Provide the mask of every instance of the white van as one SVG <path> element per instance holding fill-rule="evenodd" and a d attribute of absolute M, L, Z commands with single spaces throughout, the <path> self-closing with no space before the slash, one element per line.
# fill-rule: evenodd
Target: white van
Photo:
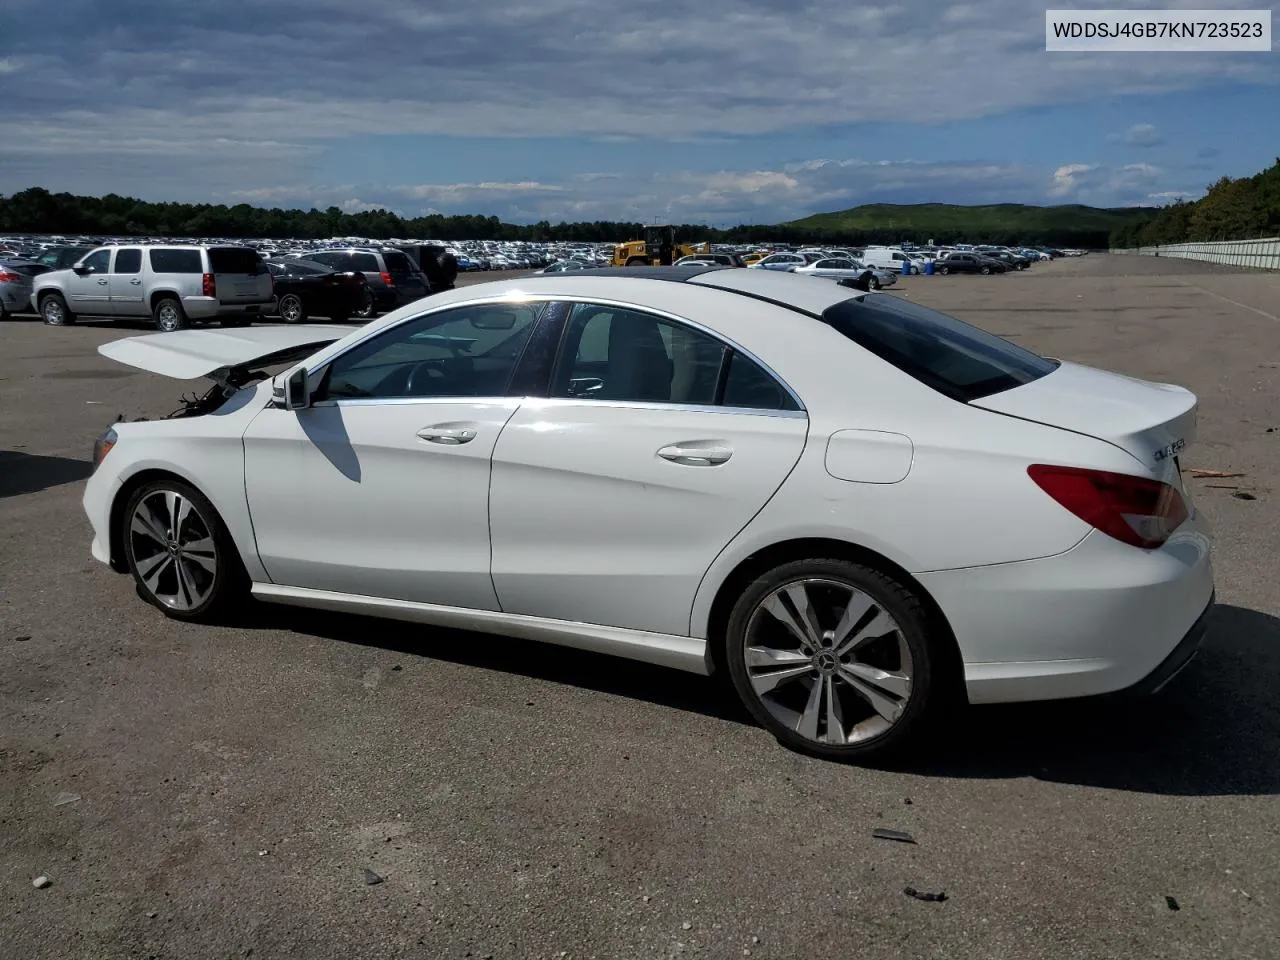
<path fill-rule="evenodd" d="M 861 259 L 864 264 L 898 273 L 902 272 L 904 262 L 910 265 L 908 270 L 912 274 L 920 274 L 922 264 L 900 249 L 885 247 L 867 247 Z"/>

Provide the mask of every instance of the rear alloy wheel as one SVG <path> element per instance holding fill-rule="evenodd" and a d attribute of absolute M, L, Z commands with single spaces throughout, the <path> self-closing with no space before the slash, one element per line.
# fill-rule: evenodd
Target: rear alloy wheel
<path fill-rule="evenodd" d="M 989 275 L 991 272 L 991 268 L 988 266 L 982 266 L 981 271 L 982 275 Z"/>
<path fill-rule="evenodd" d="M 734 685 L 749 711 L 785 745 L 819 756 L 862 759 L 894 751 L 926 723 L 933 703 L 934 656 L 927 635 L 929 619 L 917 596 L 879 571 L 847 561 L 815 559 L 786 564 L 755 581 L 735 606 L 727 631 L 727 658 Z"/>
<path fill-rule="evenodd" d="M 160 480 L 143 486 L 131 496 L 124 512 L 122 537 L 128 566 L 136 581 L 139 594 L 171 618 L 192 621 L 211 621 L 227 610 L 243 582 L 242 570 L 228 534 L 210 503 L 194 489 L 177 480 Z"/>
<path fill-rule="evenodd" d="M 361 319 L 373 319 L 376 315 L 376 310 L 372 293 L 366 288 L 363 294 L 359 305 L 354 314 Z"/>
<path fill-rule="evenodd" d="M 300 297 L 295 294 L 288 294 L 281 297 L 278 304 L 278 314 L 285 323 L 298 323 L 307 320 L 306 312 Z"/>
<path fill-rule="evenodd" d="M 153 310 L 153 318 L 156 328 L 162 332 L 172 332 L 189 327 L 189 322 L 180 302 L 173 298 L 163 298 L 156 303 Z"/>
<path fill-rule="evenodd" d="M 45 296 L 40 302 L 40 313 L 44 324 L 57 326 L 70 325 L 75 322 L 75 317 L 67 307 L 66 302 L 60 294 L 55 293 Z"/>
<path fill-rule="evenodd" d="M 949 275 L 950 270 L 948 266 L 944 266 L 940 268 L 939 273 L 944 276 Z"/>
<path fill-rule="evenodd" d="M 880 281 L 873 275 L 869 280 L 868 285 L 870 289 L 874 291 L 880 289 L 881 287 Z"/>

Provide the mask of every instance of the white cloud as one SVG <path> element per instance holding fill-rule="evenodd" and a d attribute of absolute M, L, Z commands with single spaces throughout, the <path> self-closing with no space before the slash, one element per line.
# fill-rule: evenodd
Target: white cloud
<path fill-rule="evenodd" d="M 6 57 L 0 59 L 0 75 L 7 75 L 16 73 L 20 68 L 18 63 L 14 58 Z"/>
<path fill-rule="evenodd" d="M 1122 133 L 1113 134 L 1108 137 L 1109 142 L 1126 146 L 1147 148 L 1163 145 L 1166 141 L 1154 125 L 1146 123 L 1139 123 L 1131 126 Z"/>
<path fill-rule="evenodd" d="M 1052 196 L 1061 197 L 1081 189 L 1084 181 L 1084 175 L 1092 173 L 1099 168 L 1095 165 L 1076 163 L 1062 165 L 1054 172 L 1051 185 L 1048 192 Z"/>

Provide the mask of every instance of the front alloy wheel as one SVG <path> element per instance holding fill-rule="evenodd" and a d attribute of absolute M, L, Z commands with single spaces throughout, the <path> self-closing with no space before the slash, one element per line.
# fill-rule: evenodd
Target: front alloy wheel
<path fill-rule="evenodd" d="M 143 487 L 132 496 L 125 512 L 124 541 L 127 561 L 142 597 L 175 619 L 207 621 L 225 608 L 239 569 L 220 519 L 208 501 L 194 489 L 176 481 L 160 481 Z"/>
<path fill-rule="evenodd" d="M 783 742 L 806 752 L 833 757 L 862 757 L 887 752 L 909 736 L 922 721 L 930 698 L 932 669 L 929 647 L 925 640 L 926 615 L 914 595 L 876 571 L 839 560 L 794 563 L 755 583 L 739 603 L 729 624 L 729 667 L 735 686 L 751 713 Z"/>

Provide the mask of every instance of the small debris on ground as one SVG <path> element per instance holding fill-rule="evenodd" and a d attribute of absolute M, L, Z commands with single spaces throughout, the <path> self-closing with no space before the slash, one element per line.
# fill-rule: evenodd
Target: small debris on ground
<path fill-rule="evenodd" d="M 366 885 L 376 885 L 382 883 L 384 878 L 368 868 L 364 868 L 364 879 Z"/>
<path fill-rule="evenodd" d="M 875 828 L 871 834 L 874 838 L 894 841 L 911 844 L 916 844 L 916 841 L 912 835 L 907 832 L 884 828 Z"/>
<path fill-rule="evenodd" d="M 257 855 L 260 857 L 264 857 L 268 855 L 269 851 L 265 849 L 261 849 L 263 850 L 259 850 Z"/>
<path fill-rule="evenodd" d="M 1165 901 L 1169 910 L 1174 911 L 1180 911 L 1180 905 L 1174 896 L 1165 896 Z"/>
<path fill-rule="evenodd" d="M 1204 479 L 1222 479 L 1243 477 L 1247 475 L 1242 472 L 1228 472 L 1216 470 L 1191 468 L 1189 472 L 1193 478 Z"/>
<path fill-rule="evenodd" d="M 903 889 L 904 894 L 915 899 L 926 902 L 945 902 L 948 898 L 945 892 L 932 893 L 919 891 L 912 887 L 908 886 Z"/>
<path fill-rule="evenodd" d="M 903 799 L 904 805 L 913 805 L 913 800 L 909 797 Z"/>
<path fill-rule="evenodd" d="M 1232 495 L 1234 498 L 1248 501 L 1254 501 L 1258 499 L 1254 494 L 1244 491 L 1237 490 Z"/>
<path fill-rule="evenodd" d="M 31 640 L 31 635 L 20 635 L 12 638 L 13 642 L 26 642 Z"/>
<path fill-rule="evenodd" d="M 64 791 L 59 793 L 54 797 L 53 804 L 54 807 L 75 803 L 81 800 L 81 795 Z"/>
<path fill-rule="evenodd" d="M 159 914 L 155 911 L 149 911 L 146 916 L 150 919 L 155 919 Z"/>
<path fill-rule="evenodd" d="M 1240 485 L 1213 484 L 1206 484 L 1206 489 L 1215 489 L 1238 490 Z"/>
<path fill-rule="evenodd" d="M 52 881 L 49 877 L 42 875 L 35 878 L 32 882 L 34 888 L 39 889 L 44 889 L 52 885 Z"/>
<path fill-rule="evenodd" d="M 402 666 L 400 664 L 396 664 L 391 667 L 392 672 L 399 672 L 402 670 Z"/>

